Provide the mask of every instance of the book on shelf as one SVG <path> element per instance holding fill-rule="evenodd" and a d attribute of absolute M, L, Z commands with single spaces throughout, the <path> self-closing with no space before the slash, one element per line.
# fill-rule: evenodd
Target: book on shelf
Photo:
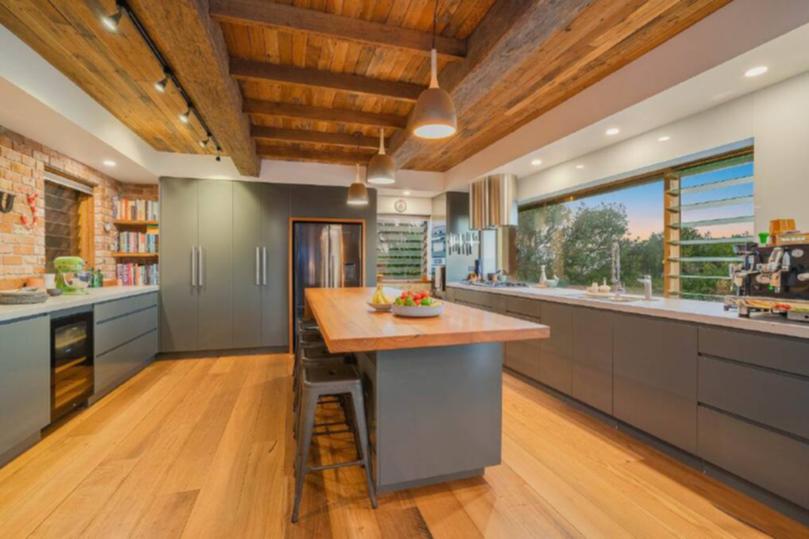
<path fill-rule="evenodd" d="M 155 263 L 149 264 L 127 263 L 125 264 L 117 264 L 116 269 L 116 276 L 121 286 L 150 285 L 159 285 L 159 277 L 158 264 Z"/>
<path fill-rule="evenodd" d="M 138 221 L 159 221 L 159 202 L 150 200 L 132 200 L 125 198 L 119 198 L 114 200 L 113 207 L 113 216 L 115 220 Z"/>
<path fill-rule="evenodd" d="M 124 253 L 158 253 L 159 243 L 159 235 L 156 229 L 154 230 L 147 228 L 146 232 L 130 231 L 119 231 L 118 238 L 117 252 Z"/>

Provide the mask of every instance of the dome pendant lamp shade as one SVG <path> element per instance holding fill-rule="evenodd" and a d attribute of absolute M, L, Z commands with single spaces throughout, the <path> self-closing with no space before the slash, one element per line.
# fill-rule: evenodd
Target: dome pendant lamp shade
<path fill-rule="evenodd" d="M 431 79 L 430 86 L 421 93 L 417 101 L 411 117 L 411 128 L 415 135 L 421 138 L 432 139 L 441 139 L 454 135 L 457 129 L 457 116 L 453 101 L 448 93 L 439 87 L 437 77 L 437 52 L 434 47 L 431 51 Z"/>
<path fill-rule="evenodd" d="M 360 177 L 360 169 L 359 164 L 356 164 L 356 173 L 354 182 L 350 186 L 348 190 L 347 203 L 348 205 L 361 206 L 367 205 L 369 202 L 367 187 Z"/>
<path fill-rule="evenodd" d="M 382 185 L 387 185 L 395 183 L 395 169 L 396 171 L 395 161 L 392 156 L 386 155 L 384 145 L 384 131 L 380 129 L 380 137 L 379 152 L 370 159 L 367 170 L 367 181 L 369 184 Z"/>

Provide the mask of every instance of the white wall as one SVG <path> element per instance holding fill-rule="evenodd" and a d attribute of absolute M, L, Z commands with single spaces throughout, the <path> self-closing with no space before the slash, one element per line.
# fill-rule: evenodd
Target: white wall
<path fill-rule="evenodd" d="M 545 199 L 595 185 L 603 185 L 621 179 L 751 143 L 755 146 L 755 196 L 756 230 L 766 230 L 770 219 L 782 217 L 795 217 L 800 228 L 809 229 L 809 84 L 809 72 L 684 119 L 550 168 L 519 180 L 518 195 L 521 203 Z M 662 134 L 671 137 L 666 143 L 657 141 Z M 574 168 L 579 164 L 585 165 L 583 169 Z"/>
<path fill-rule="evenodd" d="M 377 213 L 388 215 L 407 215 L 430 216 L 432 213 L 432 199 L 425 197 L 385 196 L 379 195 L 377 201 Z M 395 203 L 399 200 L 404 200 L 407 205 L 406 211 L 402 212 L 395 211 Z"/>
<path fill-rule="evenodd" d="M 530 172 L 530 160 L 536 156 L 551 165 L 551 156 L 545 151 L 549 145 L 649 98 L 726 64 L 733 59 L 751 54 L 760 61 L 755 52 L 757 48 L 809 22 L 809 0 L 735 0 L 644 55 L 458 164 L 445 173 L 445 185 L 448 190 L 467 188 L 467 184 L 487 174 L 503 172 L 514 173 L 521 177 Z M 695 99 L 684 99 L 680 96 L 662 109 L 652 110 L 648 125 L 635 133 L 644 131 L 652 126 L 682 118 L 687 114 L 706 107 L 701 105 L 710 90 L 704 80 L 699 82 Z M 797 59 L 806 57 L 806 42 L 785 51 L 778 51 L 771 59 L 768 79 L 746 79 L 741 87 L 772 81 L 771 75 L 776 75 Z M 752 63 L 729 76 L 725 72 L 721 83 L 729 84 L 746 69 L 759 63 Z M 602 138 L 603 130 L 583 142 L 592 149 Z M 623 132 L 629 134 L 633 126 L 622 125 Z M 803 69 L 788 74 L 801 73 Z"/>

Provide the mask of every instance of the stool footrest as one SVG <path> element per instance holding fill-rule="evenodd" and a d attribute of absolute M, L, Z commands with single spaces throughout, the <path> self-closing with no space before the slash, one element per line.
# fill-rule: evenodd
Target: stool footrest
<path fill-rule="evenodd" d="M 307 471 L 319 471 L 328 470 L 345 467 L 352 466 L 363 466 L 363 462 L 361 459 L 359 460 L 350 461 L 325 465 L 321 465 L 312 467 L 307 467 Z"/>
<path fill-rule="evenodd" d="M 333 435 L 337 434 L 352 433 L 352 435 L 354 431 L 348 428 L 340 430 L 333 430 L 317 431 L 313 431 L 312 435 L 315 436 Z"/>

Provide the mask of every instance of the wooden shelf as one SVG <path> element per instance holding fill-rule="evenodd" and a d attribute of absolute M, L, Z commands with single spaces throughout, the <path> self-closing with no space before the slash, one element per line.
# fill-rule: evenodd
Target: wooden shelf
<path fill-rule="evenodd" d="M 115 252 L 117 253 L 112 253 L 111 257 L 118 258 L 157 258 L 159 257 L 158 253 L 133 253 Z"/>
<path fill-rule="evenodd" d="M 117 226 L 139 227 L 144 226 L 158 226 L 158 221 L 143 221 L 121 220 L 114 220 L 113 224 Z"/>

